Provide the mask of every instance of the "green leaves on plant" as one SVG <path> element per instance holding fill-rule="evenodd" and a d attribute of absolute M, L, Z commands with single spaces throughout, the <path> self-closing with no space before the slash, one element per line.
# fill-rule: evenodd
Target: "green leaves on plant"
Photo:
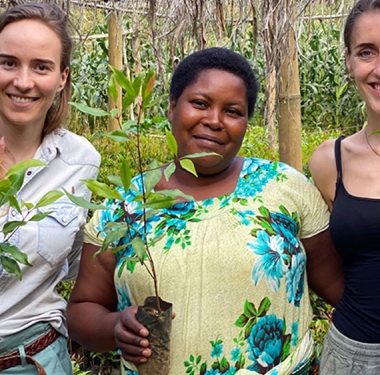
<path fill-rule="evenodd" d="M 143 264 L 145 259 L 146 251 L 146 246 L 143 240 L 139 237 L 134 237 L 132 241 L 132 245 L 134 252 L 137 256 L 141 264 Z"/>
<path fill-rule="evenodd" d="M 11 245 L 7 242 L 2 242 L 0 245 L 0 261 L 4 269 L 11 274 L 15 274 L 21 281 L 22 277 L 21 270 L 18 263 L 23 264 L 27 266 L 32 266 L 28 261 L 27 255 L 19 250 L 15 245 Z"/>
<path fill-rule="evenodd" d="M 54 190 L 45 194 L 37 203 L 34 208 L 38 208 L 52 204 L 54 202 L 64 195 L 64 193 L 60 191 L 56 190 Z"/>
<path fill-rule="evenodd" d="M 172 133 L 168 130 L 166 130 L 166 138 L 167 144 L 173 156 L 178 156 L 178 147 L 177 142 L 175 138 Z"/>
<path fill-rule="evenodd" d="M 197 173 L 195 169 L 194 163 L 190 160 L 188 159 L 180 159 L 179 162 L 182 168 L 191 173 L 195 176 L 198 177 Z"/>
<path fill-rule="evenodd" d="M 110 186 L 105 183 L 100 182 L 93 179 L 84 179 L 86 180 L 81 180 L 85 183 L 89 190 L 90 190 L 95 194 L 101 197 L 108 199 L 114 199 L 122 201 L 124 199 L 123 198 L 120 193 L 116 189 L 112 189 Z"/>
<path fill-rule="evenodd" d="M 71 194 L 65 190 L 64 190 L 67 197 L 75 204 L 80 207 L 82 207 L 86 209 L 90 209 L 94 210 L 99 209 L 110 209 L 109 207 L 99 204 L 92 203 L 87 201 L 87 200 L 82 197 Z"/>
<path fill-rule="evenodd" d="M 70 104 L 75 107 L 82 112 L 96 117 L 108 116 L 110 115 L 109 112 L 105 111 L 101 109 L 95 108 L 90 107 L 80 103 L 69 102 L 69 104 Z"/>

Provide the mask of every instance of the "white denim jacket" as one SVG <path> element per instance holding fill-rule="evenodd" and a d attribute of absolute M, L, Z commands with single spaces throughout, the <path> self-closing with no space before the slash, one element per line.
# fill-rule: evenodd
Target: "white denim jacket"
<path fill-rule="evenodd" d="M 60 281 L 75 278 L 78 270 L 81 250 L 83 242 L 83 229 L 88 211 L 77 206 L 64 196 L 51 205 L 41 208 L 39 212 L 54 211 L 40 222 L 30 222 L 16 231 L 10 241 L 28 255 L 28 259 L 33 267 L 21 266 L 22 276 L 21 281 L 15 276 L 5 271 L 0 262 L 0 339 L 20 331 L 38 322 L 48 322 L 63 335 L 67 336 L 65 320 L 66 301 L 57 294 L 56 287 Z M 49 166 L 30 168 L 26 173 L 24 183 L 16 198 L 20 201 L 36 203 L 47 191 L 64 189 L 89 200 L 92 194 L 80 180 L 96 178 L 100 162 L 100 156 L 87 139 L 63 129 L 59 129 L 45 137 L 34 158 L 42 161 Z M 0 215 L 0 228 L 8 221 L 21 220 L 21 214 L 8 206 Z M 0 241 L 4 240 L 1 232 Z"/>

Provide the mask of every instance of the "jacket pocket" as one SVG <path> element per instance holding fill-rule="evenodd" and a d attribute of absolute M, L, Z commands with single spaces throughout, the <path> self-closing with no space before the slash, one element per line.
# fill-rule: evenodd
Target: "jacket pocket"
<path fill-rule="evenodd" d="M 50 212 L 45 218 L 38 223 L 38 254 L 53 267 L 59 265 L 67 257 L 71 250 L 75 239 L 75 237 L 80 228 L 79 221 L 79 215 L 80 211 L 79 207 L 67 200 L 60 201 L 57 201 L 50 205 L 39 209 L 39 213 Z"/>

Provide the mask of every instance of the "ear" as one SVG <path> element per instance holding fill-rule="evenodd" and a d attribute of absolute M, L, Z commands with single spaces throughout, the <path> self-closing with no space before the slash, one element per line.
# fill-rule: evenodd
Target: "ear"
<path fill-rule="evenodd" d="M 66 67 L 64 71 L 61 74 L 61 81 L 58 87 L 57 92 L 57 93 L 61 92 L 64 88 L 66 84 L 69 73 L 69 67 Z"/>
<path fill-rule="evenodd" d="M 174 113 L 176 106 L 176 101 L 173 97 L 170 102 L 170 105 L 168 115 L 168 119 L 170 123 L 171 124 L 172 124 L 172 120 L 173 120 Z"/>
<path fill-rule="evenodd" d="M 350 78 L 354 78 L 353 71 L 352 73 L 352 68 L 350 58 L 350 54 L 347 47 L 346 49 L 345 47 L 345 60 L 348 73 Z"/>

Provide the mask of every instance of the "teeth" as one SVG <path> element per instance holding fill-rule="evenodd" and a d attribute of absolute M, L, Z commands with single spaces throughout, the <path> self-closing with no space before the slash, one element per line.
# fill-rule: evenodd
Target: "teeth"
<path fill-rule="evenodd" d="M 19 97 L 15 96 L 11 96 L 12 100 L 13 100 L 20 103 L 29 103 L 33 101 L 33 99 L 29 98 Z"/>
<path fill-rule="evenodd" d="M 374 86 L 375 90 L 376 90 L 380 91 L 380 84 L 375 84 Z"/>

